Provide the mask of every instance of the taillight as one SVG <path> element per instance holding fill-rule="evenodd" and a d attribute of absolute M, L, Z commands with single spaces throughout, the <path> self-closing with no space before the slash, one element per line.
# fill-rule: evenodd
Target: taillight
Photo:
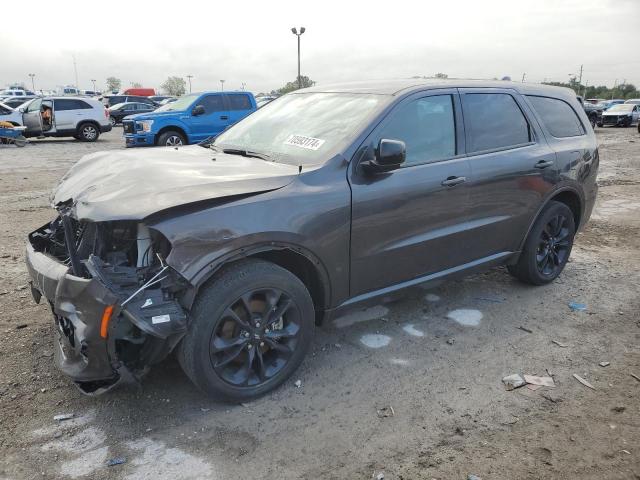
<path fill-rule="evenodd" d="M 109 110 L 108 111 L 105 107 L 104 111 L 106 119 L 107 117 L 108 119 L 110 115 Z"/>

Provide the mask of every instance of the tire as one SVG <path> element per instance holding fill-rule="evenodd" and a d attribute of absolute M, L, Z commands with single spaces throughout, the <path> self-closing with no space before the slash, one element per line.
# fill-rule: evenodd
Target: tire
<path fill-rule="evenodd" d="M 158 139 L 157 144 L 159 146 L 179 146 L 186 145 L 186 140 L 182 134 L 177 131 L 173 131 L 169 130 L 161 134 Z"/>
<path fill-rule="evenodd" d="M 595 128 L 597 123 L 597 115 L 591 115 L 589 118 L 592 128 Z"/>
<path fill-rule="evenodd" d="M 603 127 L 603 123 L 602 122 L 598 122 L 597 125 L 597 126 L 601 128 Z"/>
<path fill-rule="evenodd" d="M 540 213 L 528 235 L 522 252 L 516 264 L 508 266 L 509 272 L 522 282 L 534 285 L 542 285 L 550 283 L 558 277 L 564 268 L 570 255 L 575 234 L 575 223 L 573 213 L 569 207 L 563 203 L 551 200 Z M 558 219 L 561 223 L 557 224 Z"/>
<path fill-rule="evenodd" d="M 213 397 L 229 401 L 244 401 L 258 397 L 272 390 L 284 382 L 298 368 L 310 347 L 315 326 L 315 313 L 311 296 L 303 283 L 292 273 L 272 263 L 260 260 L 245 260 L 229 266 L 214 276 L 199 292 L 191 312 L 189 329 L 177 349 L 178 360 L 187 376 L 204 392 Z M 253 312 L 251 319 L 252 325 L 247 324 L 249 309 Z M 277 318 L 278 310 L 285 310 Z M 266 307 L 270 304 L 275 305 L 272 309 Z"/>
<path fill-rule="evenodd" d="M 88 123 L 83 123 L 78 126 L 78 132 L 76 138 L 82 141 L 87 142 L 94 142 L 98 139 L 100 135 L 100 130 L 94 123 L 90 123 L 86 122 Z"/>
<path fill-rule="evenodd" d="M 109 117 L 109 121 L 112 127 L 115 127 L 117 124 L 118 123 L 115 117 L 111 116 Z"/>

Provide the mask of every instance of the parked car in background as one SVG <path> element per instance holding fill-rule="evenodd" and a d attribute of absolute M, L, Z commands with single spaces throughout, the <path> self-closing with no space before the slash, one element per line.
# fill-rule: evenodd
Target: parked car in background
<path fill-rule="evenodd" d="M 10 88 L 11 89 L 7 89 L 0 91 L 0 97 L 14 97 L 21 96 L 19 97 L 30 96 L 35 96 L 34 92 L 29 91 L 24 89 Z"/>
<path fill-rule="evenodd" d="M 257 97 L 256 100 L 257 108 L 260 108 L 265 105 L 279 97 L 276 96 L 260 96 L 262 97 Z"/>
<path fill-rule="evenodd" d="M 312 344 L 315 327 L 346 311 L 396 297 L 399 292 L 418 285 L 428 286 L 503 264 L 521 282 L 545 286 L 559 277 L 569 259 L 576 232 L 588 222 L 596 199 L 599 158 L 596 137 L 572 90 L 524 83 L 456 81 L 424 83 L 409 81 L 324 86 L 296 91 L 257 111 L 218 136 L 210 145 L 137 152 L 110 151 L 86 156 L 69 170 L 51 197 L 57 216 L 27 236 L 26 261 L 35 300 L 51 306 L 57 339 L 54 343 L 56 365 L 86 393 L 99 395 L 124 379 L 135 378 L 174 351 L 185 373 L 200 389 L 215 398 L 241 402 L 268 393 L 294 374 Z M 205 103 L 217 106 L 222 94 L 207 93 L 183 103 L 182 116 Z"/>
<path fill-rule="evenodd" d="M 6 104 L 0 101 L 0 121 L 8 122 L 15 126 L 22 126 L 22 113 Z"/>
<path fill-rule="evenodd" d="M 156 95 L 156 91 L 152 88 L 133 87 L 131 88 L 125 89 L 122 93 L 122 94 L 127 95 L 139 96 L 143 96 L 147 97 Z"/>
<path fill-rule="evenodd" d="M 601 123 L 601 120 L 603 109 L 599 108 L 597 104 L 587 103 L 586 102 L 582 104 L 586 114 L 591 124 L 592 128 Z"/>
<path fill-rule="evenodd" d="M 637 123 L 640 115 L 640 105 L 623 103 L 621 104 L 617 104 L 612 106 L 603 112 L 601 122 L 603 126 L 612 126 L 629 127 Z"/>
<path fill-rule="evenodd" d="M 171 97 L 160 101 L 160 106 L 165 105 L 169 103 L 172 103 L 178 100 L 178 98 L 176 97 Z"/>
<path fill-rule="evenodd" d="M 157 107 L 148 103 L 132 102 L 120 103 L 113 106 L 108 109 L 109 113 L 109 118 L 112 126 L 121 123 L 124 117 L 131 115 L 142 113 L 148 113 L 154 111 Z"/>
<path fill-rule="evenodd" d="M 24 105 L 25 103 L 30 101 L 37 97 L 33 96 L 18 96 L 16 97 L 9 97 L 2 100 L 2 102 L 11 107 L 17 109 Z"/>
<path fill-rule="evenodd" d="M 145 103 L 157 106 L 157 103 L 145 96 L 125 95 L 104 95 L 98 99 L 108 108 L 114 105 L 121 103 L 137 102 L 138 103 Z"/>
<path fill-rule="evenodd" d="M 23 134 L 27 137 L 73 137 L 79 140 L 90 142 L 96 141 L 101 133 L 110 131 L 112 127 L 109 121 L 109 115 L 102 103 L 95 99 L 83 97 L 52 96 L 33 99 L 22 112 L 23 124 L 27 128 Z"/>
<path fill-rule="evenodd" d="M 149 96 L 148 98 L 158 104 L 162 104 L 163 101 L 170 99 L 177 99 L 177 97 L 172 96 L 154 95 L 153 96 Z"/>
<path fill-rule="evenodd" d="M 640 104 L 640 99 L 629 99 L 624 102 L 626 104 Z"/>
<path fill-rule="evenodd" d="M 126 147 L 153 146 L 171 146 L 197 143 L 216 135 L 257 109 L 256 103 L 252 94 L 248 92 L 206 92 L 186 95 L 181 97 L 176 101 L 160 107 L 152 113 L 134 115 L 123 121 Z"/>
<path fill-rule="evenodd" d="M 606 101 L 606 99 L 594 98 L 589 98 L 591 99 L 586 99 L 585 102 L 588 103 L 595 104 L 593 105 Z"/>

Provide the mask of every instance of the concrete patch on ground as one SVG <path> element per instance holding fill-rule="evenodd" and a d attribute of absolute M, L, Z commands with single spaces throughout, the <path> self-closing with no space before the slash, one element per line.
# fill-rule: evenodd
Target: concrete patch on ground
<path fill-rule="evenodd" d="M 334 325 L 338 328 L 343 328 L 357 323 L 374 320 L 383 317 L 389 313 L 389 309 L 381 305 L 371 307 L 360 311 L 356 311 L 343 316 L 339 317 L 334 320 Z"/>
<path fill-rule="evenodd" d="M 482 312 L 478 310 L 472 309 L 458 309 L 451 311 L 447 314 L 447 318 L 451 319 L 461 325 L 466 326 L 478 326 L 483 316 Z"/>
<path fill-rule="evenodd" d="M 403 331 L 412 336 L 419 337 L 424 337 L 424 332 L 418 329 L 412 324 L 407 324 L 402 327 Z"/>
<path fill-rule="evenodd" d="M 408 366 L 410 365 L 410 361 L 405 359 L 399 358 L 392 358 L 388 361 L 393 365 L 404 366 Z"/>
<path fill-rule="evenodd" d="M 109 446 L 105 446 L 87 452 L 72 460 L 63 462 L 60 468 L 60 474 L 74 478 L 83 477 L 89 475 L 99 468 L 103 468 L 107 459 L 109 450 Z"/>
<path fill-rule="evenodd" d="M 360 342 L 366 346 L 370 348 L 380 348 L 388 346 L 392 338 L 386 335 L 376 334 L 365 334 L 360 338 Z"/>
<path fill-rule="evenodd" d="M 439 302 L 441 299 L 441 297 L 433 293 L 429 293 L 425 295 L 425 299 L 427 302 L 434 303 Z"/>
<path fill-rule="evenodd" d="M 146 438 L 143 438 L 126 443 L 127 447 L 133 451 L 140 452 L 138 456 L 132 458 L 128 464 L 136 468 L 125 476 L 125 480 L 192 480 L 205 479 L 212 480 L 219 478 L 209 464 L 200 459 L 177 448 L 167 447 L 165 443 Z"/>

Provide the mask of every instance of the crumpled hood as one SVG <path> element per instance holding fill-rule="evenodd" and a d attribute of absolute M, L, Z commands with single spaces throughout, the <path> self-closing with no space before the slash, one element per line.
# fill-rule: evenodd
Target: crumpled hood
<path fill-rule="evenodd" d="M 113 220 L 140 220 L 154 213 L 173 207 L 210 199 L 264 192 L 284 187 L 292 181 L 299 172 L 298 166 L 265 161 L 261 159 L 218 153 L 209 149 L 195 145 L 180 148 L 169 147 L 100 152 L 85 156 L 66 173 L 53 193 L 52 206 L 69 202 L 73 205 L 75 217 L 80 220 L 104 221 Z"/>

